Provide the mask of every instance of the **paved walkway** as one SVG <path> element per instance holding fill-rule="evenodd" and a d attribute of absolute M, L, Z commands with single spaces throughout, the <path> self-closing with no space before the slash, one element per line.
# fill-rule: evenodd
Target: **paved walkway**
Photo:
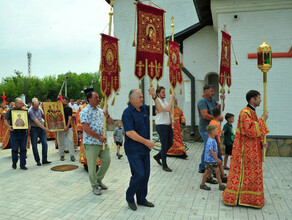
<path fill-rule="evenodd" d="M 115 155 L 115 147 L 110 139 L 112 162 L 107 174 L 103 182 L 110 188 L 100 196 L 96 196 L 92 193 L 87 174 L 78 162 L 70 162 L 68 153 L 63 163 L 59 159 L 58 151 L 54 149 L 54 142 L 49 140 L 49 159 L 53 164 L 38 167 L 34 161 L 32 151 L 28 150 L 27 166 L 29 170 L 25 171 L 18 169 L 14 171 L 11 167 L 10 150 L 0 150 L 0 219 L 22 219 L 38 219 L 68 219 L 73 220 L 78 219 L 134 219 L 160 219 L 185 219 L 226 220 L 230 219 L 255 220 L 262 219 L 267 220 L 292 219 L 292 158 L 276 158 L 268 157 L 264 167 L 264 181 L 266 205 L 261 209 L 257 209 L 241 207 L 230 207 L 223 205 L 220 192 L 217 185 L 209 192 L 198 189 L 202 176 L 197 171 L 199 160 L 203 147 L 202 143 L 188 143 L 188 159 L 168 158 L 169 167 L 173 169 L 172 173 L 164 172 L 158 164 L 151 158 L 151 174 L 149 184 L 148 200 L 155 204 L 155 208 L 150 208 L 138 206 L 138 210 L 134 212 L 129 209 L 125 200 L 125 192 L 128 186 L 130 175 L 129 165 L 125 156 L 119 161 Z M 66 172 L 53 172 L 49 168 L 63 164 L 72 164 L 79 165 L 78 169 Z M 155 152 L 151 152 L 152 157 Z"/>

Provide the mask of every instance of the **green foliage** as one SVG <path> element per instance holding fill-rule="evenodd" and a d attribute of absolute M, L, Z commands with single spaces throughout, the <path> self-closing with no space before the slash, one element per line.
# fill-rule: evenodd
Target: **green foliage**
<path fill-rule="evenodd" d="M 18 98 L 21 94 L 25 94 L 27 103 L 34 97 L 37 97 L 40 101 L 45 101 L 49 99 L 52 101 L 56 101 L 63 83 L 65 79 L 65 75 L 67 74 L 67 95 L 70 99 L 72 98 L 75 100 L 80 99 L 84 99 L 84 94 L 83 92 L 84 88 L 89 88 L 92 84 L 93 79 L 94 90 L 98 92 L 101 98 L 100 87 L 100 72 L 90 73 L 82 73 L 80 74 L 69 72 L 65 74 L 59 75 L 57 77 L 53 76 L 47 76 L 43 78 L 23 76 L 22 72 L 14 70 L 14 76 L 10 77 L 3 78 L 0 84 L 0 89 L 1 97 L 4 91 L 7 98 L 5 99 L 9 102 L 13 101 L 17 96 Z M 65 85 L 62 90 L 62 95 L 65 96 Z"/>

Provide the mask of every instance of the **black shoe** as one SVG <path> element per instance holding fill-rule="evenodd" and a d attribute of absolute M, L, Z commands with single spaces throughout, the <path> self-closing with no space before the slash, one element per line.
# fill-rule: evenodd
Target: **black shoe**
<path fill-rule="evenodd" d="M 160 159 L 155 156 L 152 157 L 156 160 L 156 161 L 158 164 L 162 166 L 162 162 L 161 164 Z"/>
<path fill-rule="evenodd" d="M 162 169 L 167 172 L 172 172 L 172 170 L 168 167 L 163 167 Z"/>
<path fill-rule="evenodd" d="M 203 169 L 201 170 L 197 171 L 200 173 L 205 173 L 205 169 Z"/>
<path fill-rule="evenodd" d="M 37 163 L 37 166 L 41 166 L 41 164 L 39 160 Z"/>
<path fill-rule="evenodd" d="M 52 162 L 50 161 L 43 161 L 42 164 L 50 164 Z"/>
<path fill-rule="evenodd" d="M 142 203 L 138 203 L 136 204 L 144 206 L 149 207 L 154 207 L 154 204 L 150 202 L 147 201 Z"/>
<path fill-rule="evenodd" d="M 13 163 L 12 166 L 13 169 L 16 169 L 17 167 L 16 163 Z"/>
<path fill-rule="evenodd" d="M 221 178 L 222 182 L 223 183 L 227 183 L 227 177 L 223 178 Z"/>
<path fill-rule="evenodd" d="M 20 169 L 25 170 L 29 169 L 25 166 L 22 167 L 20 167 Z"/>
<path fill-rule="evenodd" d="M 129 208 L 130 208 L 134 211 L 138 210 L 137 209 L 137 207 L 134 201 L 133 203 L 128 202 L 128 204 Z"/>
<path fill-rule="evenodd" d="M 118 159 L 122 159 L 120 158 L 124 155 L 119 154 L 118 157 Z"/>

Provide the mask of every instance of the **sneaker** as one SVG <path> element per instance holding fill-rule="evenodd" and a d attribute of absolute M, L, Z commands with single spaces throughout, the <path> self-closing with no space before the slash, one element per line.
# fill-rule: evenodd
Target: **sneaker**
<path fill-rule="evenodd" d="M 73 156 L 71 156 L 71 161 L 74 162 L 75 161 L 75 157 Z"/>
<path fill-rule="evenodd" d="M 119 154 L 118 157 L 118 159 L 122 159 L 120 158 L 123 157 L 123 155 Z"/>
<path fill-rule="evenodd" d="M 107 190 L 109 188 L 101 182 L 98 182 L 99 186 L 102 190 Z"/>
<path fill-rule="evenodd" d="M 102 193 L 100 189 L 98 188 L 93 188 L 93 190 L 92 190 L 95 195 L 101 195 Z"/>
<path fill-rule="evenodd" d="M 29 169 L 25 166 L 21 166 L 23 167 L 20 167 L 20 169 L 25 170 Z"/>
<path fill-rule="evenodd" d="M 65 160 L 63 155 L 62 157 L 61 155 L 60 160 L 60 161 L 64 161 Z"/>
<path fill-rule="evenodd" d="M 16 169 L 17 167 L 16 163 L 13 163 L 12 166 L 13 169 Z"/>
<path fill-rule="evenodd" d="M 219 185 L 219 189 L 220 191 L 224 191 L 226 187 L 225 185 Z"/>
<path fill-rule="evenodd" d="M 206 185 L 200 184 L 200 189 L 207 190 L 208 190 L 208 191 L 212 189 Z"/>

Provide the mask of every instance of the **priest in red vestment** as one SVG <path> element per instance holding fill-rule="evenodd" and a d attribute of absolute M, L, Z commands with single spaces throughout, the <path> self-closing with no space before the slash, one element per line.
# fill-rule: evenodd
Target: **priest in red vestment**
<path fill-rule="evenodd" d="M 237 128 L 233 147 L 227 184 L 226 188 L 222 195 L 223 201 L 225 204 L 233 206 L 239 205 L 257 208 L 261 208 L 265 204 L 263 184 L 262 157 L 262 153 L 263 147 L 267 147 L 267 144 L 263 144 L 264 135 L 266 135 L 269 131 L 265 121 L 268 119 L 268 113 L 265 111 L 259 120 L 254 109 L 259 106 L 261 101 L 261 97 L 259 91 L 251 90 L 245 95 L 248 103 L 247 107 L 243 108 L 240 113 L 238 120 Z"/>

